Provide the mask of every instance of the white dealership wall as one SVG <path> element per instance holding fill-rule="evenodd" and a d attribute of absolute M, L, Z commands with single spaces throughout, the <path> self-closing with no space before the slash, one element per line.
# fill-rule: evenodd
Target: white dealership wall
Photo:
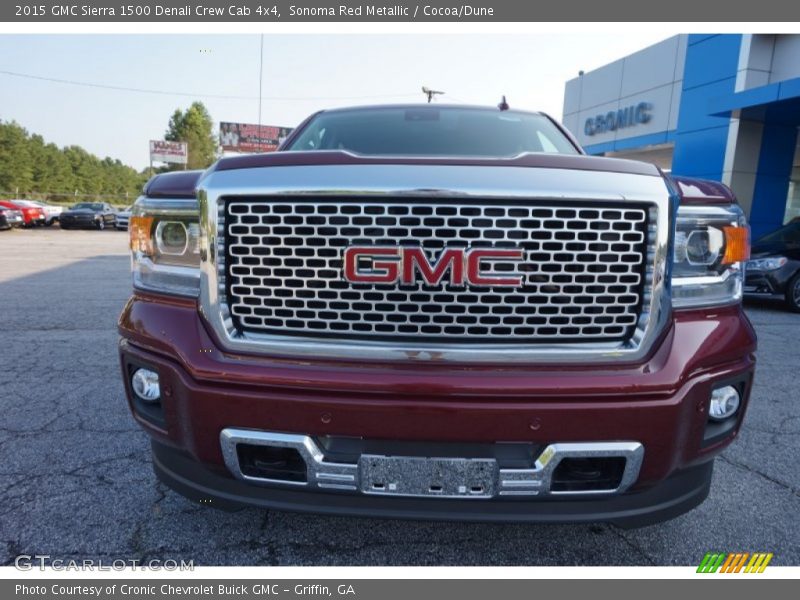
<path fill-rule="evenodd" d="M 687 41 L 687 35 L 680 35 L 668 39 L 600 68 L 572 79 L 566 83 L 563 123 L 575 134 L 582 145 L 592 151 L 593 146 L 603 152 L 613 152 L 635 148 L 640 150 L 649 145 L 662 145 L 671 143 L 669 133 L 676 129 L 680 102 Z M 590 136 L 586 121 L 645 102 L 650 105 L 650 120 L 646 123 L 639 123 L 605 132 L 597 132 Z M 635 139 L 651 136 L 647 139 Z"/>

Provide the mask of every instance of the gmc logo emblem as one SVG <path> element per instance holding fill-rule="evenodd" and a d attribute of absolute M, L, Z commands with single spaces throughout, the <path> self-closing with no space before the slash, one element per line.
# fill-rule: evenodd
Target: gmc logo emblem
<path fill-rule="evenodd" d="M 352 246 L 345 249 L 343 256 L 345 280 L 352 283 L 392 284 L 397 283 L 408 285 L 421 281 L 431 286 L 447 283 L 455 286 L 518 287 L 522 285 L 522 276 L 514 273 L 498 273 L 493 271 L 493 262 L 516 262 L 524 259 L 523 249 L 468 248 L 445 248 L 433 262 L 429 261 L 422 247 L 375 246 Z"/>

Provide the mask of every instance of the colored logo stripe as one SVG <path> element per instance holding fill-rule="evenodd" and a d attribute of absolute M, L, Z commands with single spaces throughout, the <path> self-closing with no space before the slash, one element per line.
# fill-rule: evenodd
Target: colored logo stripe
<path fill-rule="evenodd" d="M 741 572 L 744 566 L 744 573 L 763 573 L 773 556 L 773 553 L 720 553 L 710 552 L 705 554 L 696 572 L 701 573 L 737 573 Z"/>
<path fill-rule="evenodd" d="M 744 571 L 746 573 L 762 573 L 770 561 L 773 555 L 772 553 L 758 553 L 753 555 L 750 561 Z"/>
<path fill-rule="evenodd" d="M 726 557 L 726 554 L 720 553 L 707 553 L 702 560 L 700 565 L 696 571 L 700 573 L 714 573 L 722 564 Z"/>

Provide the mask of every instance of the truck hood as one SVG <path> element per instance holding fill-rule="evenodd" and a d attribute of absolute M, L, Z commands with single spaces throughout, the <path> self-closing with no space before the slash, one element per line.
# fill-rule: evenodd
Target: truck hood
<path fill-rule="evenodd" d="M 290 177 L 287 173 L 296 169 L 305 173 L 328 173 L 323 179 L 340 184 L 349 179 L 355 184 L 360 177 L 354 173 L 374 172 L 375 167 L 399 167 L 409 173 L 420 173 L 420 187 L 435 190 L 445 186 L 435 185 L 438 179 L 435 173 L 442 172 L 442 181 L 453 180 L 452 172 L 479 174 L 491 180 L 498 179 L 498 174 L 524 171 L 557 171 L 566 192 L 573 177 L 566 176 L 565 171 L 598 176 L 604 174 L 657 179 L 659 187 L 664 190 L 663 175 L 659 169 L 651 164 L 628 160 L 580 155 L 530 153 L 508 158 L 470 157 L 416 157 L 362 156 L 343 151 L 285 152 L 245 155 L 220 159 L 206 171 L 183 171 L 160 174 L 153 177 L 144 188 L 145 195 L 152 198 L 194 198 L 198 187 L 206 178 L 225 179 L 232 182 L 259 179 L 268 187 L 282 180 L 297 179 L 292 185 L 299 186 L 303 178 L 299 171 Z M 619 180 L 615 183 L 608 179 L 598 192 L 613 192 L 620 198 Z M 314 181 L 308 181 L 309 192 L 313 191 Z M 331 167 L 338 167 L 336 176 L 331 175 Z M 386 185 L 397 185 L 389 177 Z M 261 173 L 260 178 L 254 175 L 255 171 Z M 349 184 L 346 189 L 356 191 Z M 372 167 L 361 170 L 357 167 Z M 239 172 L 240 177 L 235 177 L 235 172 Z"/>
<path fill-rule="evenodd" d="M 145 185 L 143 191 L 144 195 L 154 198 L 194 198 L 197 184 L 204 172 L 201 170 L 193 170 L 189 171 L 180 171 L 164 173 L 153 176 Z"/>
<path fill-rule="evenodd" d="M 278 166 L 367 165 L 430 165 L 484 167 L 526 167 L 614 172 L 654 176 L 659 177 L 660 171 L 651 164 L 628 160 L 592 156 L 549 153 L 526 153 L 507 158 L 480 157 L 371 156 L 357 155 L 349 151 L 326 151 L 296 152 L 291 151 L 237 156 L 220 159 L 208 171 L 219 171 Z"/>
<path fill-rule="evenodd" d="M 645 175 L 634 168 L 634 173 L 592 169 L 565 168 L 561 163 L 555 168 L 537 162 L 537 166 L 520 165 L 520 161 L 510 160 L 502 164 L 452 164 L 451 159 L 415 161 L 382 160 L 334 163 L 326 161 L 309 164 L 276 164 L 277 160 L 268 160 L 269 166 L 263 166 L 259 156 L 258 167 L 209 169 L 197 183 L 201 200 L 204 195 L 211 202 L 217 202 L 218 198 L 245 195 L 253 197 L 276 196 L 304 198 L 310 201 L 326 197 L 404 197 L 439 198 L 536 200 L 546 202 L 561 200 L 596 202 L 638 201 L 660 203 L 666 201 L 674 191 L 655 168 L 645 164 Z M 309 161 L 311 157 L 303 156 L 300 161 Z"/>
<path fill-rule="evenodd" d="M 731 204 L 737 202 L 736 198 L 731 189 L 723 183 L 711 180 L 684 176 L 668 175 L 668 179 L 673 183 L 677 190 L 682 204 Z"/>

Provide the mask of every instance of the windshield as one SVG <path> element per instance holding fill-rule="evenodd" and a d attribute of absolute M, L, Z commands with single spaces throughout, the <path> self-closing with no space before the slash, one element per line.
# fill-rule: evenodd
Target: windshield
<path fill-rule="evenodd" d="M 25 207 L 34 208 L 38 208 L 38 207 L 34 202 L 25 200 L 13 200 L 14 204 Z"/>
<path fill-rule="evenodd" d="M 757 240 L 757 244 L 768 243 L 800 243 L 800 222 L 795 222 L 764 236 Z"/>
<path fill-rule="evenodd" d="M 437 156 L 511 157 L 527 152 L 577 154 L 578 150 L 548 118 L 540 114 L 470 108 L 422 106 L 418 107 L 394 107 L 324 112 L 315 117 L 286 149 L 290 151 L 344 150 L 363 155 Z"/>
<path fill-rule="evenodd" d="M 100 203 L 78 203 L 71 208 L 76 209 L 89 209 L 95 211 L 99 211 L 103 209 L 103 205 Z"/>

